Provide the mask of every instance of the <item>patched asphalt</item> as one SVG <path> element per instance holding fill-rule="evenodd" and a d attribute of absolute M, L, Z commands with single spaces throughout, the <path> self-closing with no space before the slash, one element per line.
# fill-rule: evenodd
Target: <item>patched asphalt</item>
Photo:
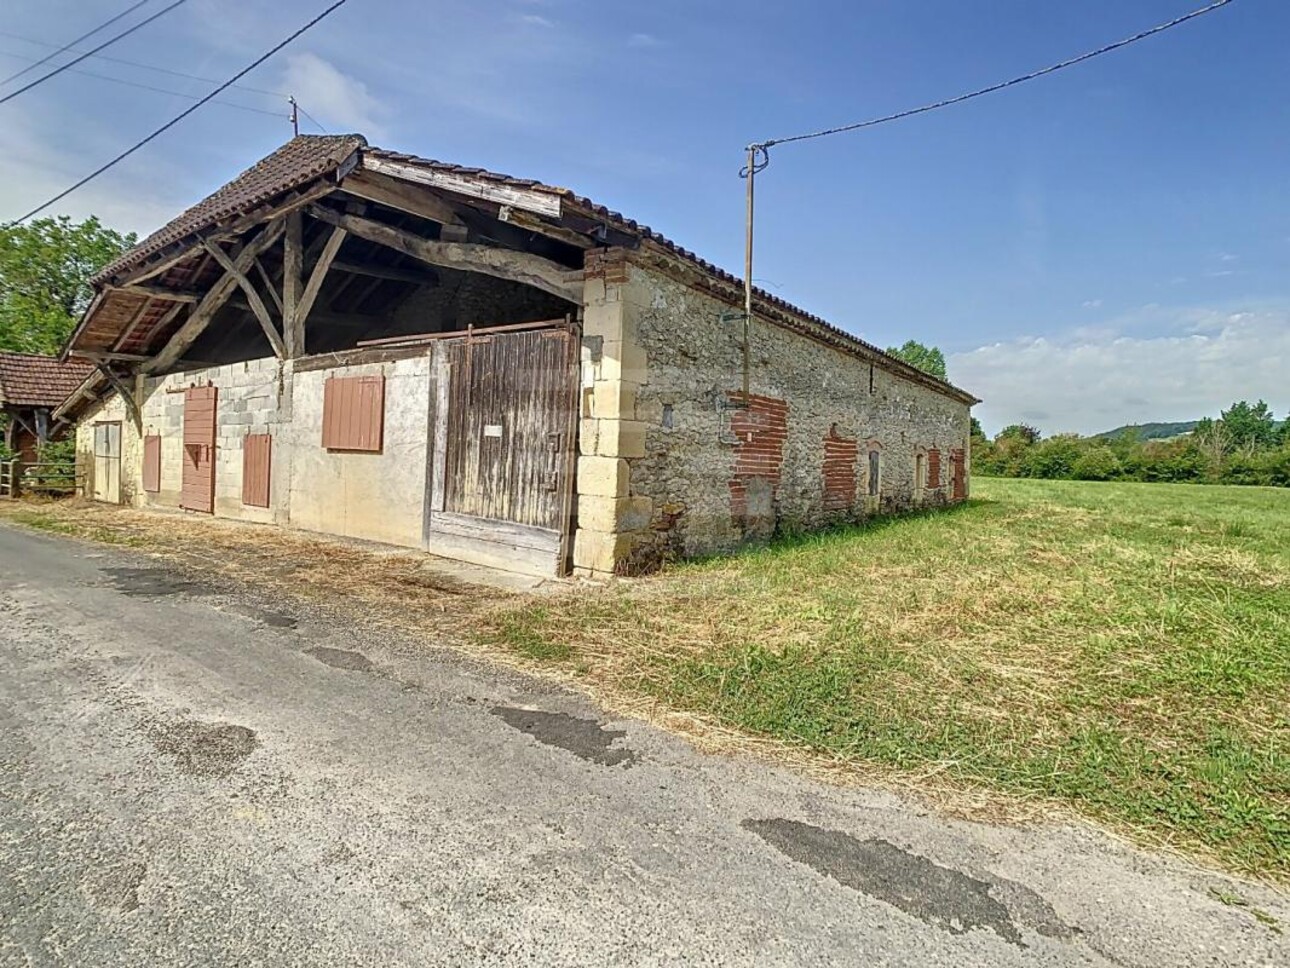
<path fill-rule="evenodd" d="M 833 788 L 750 759 L 701 755 L 676 738 L 635 721 L 614 720 L 579 695 L 339 616 L 233 590 L 140 555 L 0 527 L 0 965 L 954 965 L 1290 965 L 1290 905 L 1282 895 L 1162 856 L 1135 851 L 1086 826 L 1018 830 L 946 819 L 883 791 Z M 1255 907 L 1280 921 L 1282 935 L 1250 914 Z"/>

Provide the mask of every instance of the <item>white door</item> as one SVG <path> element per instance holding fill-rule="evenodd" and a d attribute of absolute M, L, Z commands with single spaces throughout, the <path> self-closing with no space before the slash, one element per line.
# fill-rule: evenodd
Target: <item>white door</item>
<path fill-rule="evenodd" d="M 96 500 L 112 503 L 120 503 L 121 445 L 121 424 L 117 422 L 97 423 L 94 428 L 94 457 L 93 496 Z"/>

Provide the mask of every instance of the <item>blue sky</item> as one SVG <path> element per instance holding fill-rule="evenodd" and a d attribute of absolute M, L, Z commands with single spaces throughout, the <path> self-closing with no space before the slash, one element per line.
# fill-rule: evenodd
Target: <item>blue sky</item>
<path fill-rule="evenodd" d="M 1183 419 L 1208 413 L 1240 396 L 1266 398 L 1282 415 L 1290 406 L 1290 72 L 1284 68 L 1290 6 L 1281 0 L 1235 0 L 1229 7 L 1121 52 L 989 98 L 870 131 L 777 148 L 759 184 L 757 279 L 763 286 L 883 346 L 917 338 L 946 350 L 952 380 L 987 400 L 977 411 L 989 430 L 1022 418 L 1047 431 L 1095 432 L 1128 420 Z M 1202 0 L 866 0 L 788 4 L 661 0 L 649 4 L 556 0 L 352 0 L 348 5 L 242 82 L 264 90 L 293 94 L 330 131 L 359 130 L 375 144 L 566 185 L 629 214 L 729 269 L 742 265 L 742 183 L 736 176 L 745 143 L 890 112 L 1013 76 L 1188 12 Z M 211 85 L 94 58 L 43 86 L 0 107 L 0 219 L 21 214 L 192 101 L 110 82 L 105 76 L 193 95 Z M 238 89 L 204 110 L 56 209 L 147 232 L 289 137 L 281 98 Z M 322 8 L 325 0 L 191 0 L 104 54 L 208 78 L 225 78 Z M 124 0 L 9 0 L 0 33 L 0 72 L 11 73 L 64 40 L 127 6 Z"/>

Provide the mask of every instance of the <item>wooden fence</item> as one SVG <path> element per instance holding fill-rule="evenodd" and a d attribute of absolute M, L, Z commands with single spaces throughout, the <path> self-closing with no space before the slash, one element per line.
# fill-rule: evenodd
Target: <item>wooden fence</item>
<path fill-rule="evenodd" d="M 65 494 L 75 493 L 83 482 L 83 475 L 79 472 L 75 462 L 39 462 L 27 463 L 17 460 L 0 462 L 0 497 L 16 498 L 24 493 Z"/>

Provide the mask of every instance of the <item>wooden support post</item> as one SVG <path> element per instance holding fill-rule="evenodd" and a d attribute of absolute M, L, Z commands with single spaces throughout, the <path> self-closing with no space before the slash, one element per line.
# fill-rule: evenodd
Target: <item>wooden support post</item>
<path fill-rule="evenodd" d="M 286 224 L 284 240 L 282 298 L 282 310 L 287 359 L 296 359 L 306 354 L 306 345 L 304 325 L 298 312 L 301 294 L 303 267 L 302 216 L 298 210 L 286 215 Z"/>

